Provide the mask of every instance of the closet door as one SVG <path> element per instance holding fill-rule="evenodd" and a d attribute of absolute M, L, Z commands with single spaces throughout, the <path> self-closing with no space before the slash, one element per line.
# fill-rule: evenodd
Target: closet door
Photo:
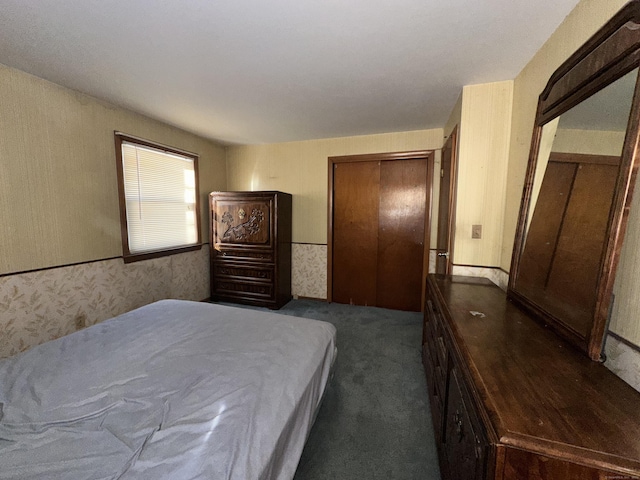
<path fill-rule="evenodd" d="M 333 164 L 331 172 L 332 176 L 331 239 L 331 300 L 338 303 L 376 306 L 400 310 L 421 311 L 423 277 L 426 273 L 424 266 L 425 238 L 428 184 L 428 162 L 426 156 L 412 158 L 365 161 L 358 157 L 353 161 L 344 161 Z"/>
<path fill-rule="evenodd" d="M 358 305 L 376 305 L 378 249 L 378 213 L 380 178 L 379 162 L 355 162 L 335 164 L 333 169 L 334 201 L 333 234 L 333 263 L 334 267 L 333 284 L 333 302 Z"/>
<path fill-rule="evenodd" d="M 380 162 L 380 182 L 378 240 L 377 296 L 376 306 L 400 310 L 421 311 L 421 301 L 425 223 L 427 162 L 425 158 L 409 160 L 389 161 Z"/>

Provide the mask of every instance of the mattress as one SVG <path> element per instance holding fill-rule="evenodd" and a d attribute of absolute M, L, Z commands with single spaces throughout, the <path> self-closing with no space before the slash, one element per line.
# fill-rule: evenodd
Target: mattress
<path fill-rule="evenodd" d="M 0 479 L 277 479 L 292 479 L 329 376 L 336 353 L 334 326 L 324 322 L 259 311 L 195 302 L 165 299 L 0 361 Z"/>

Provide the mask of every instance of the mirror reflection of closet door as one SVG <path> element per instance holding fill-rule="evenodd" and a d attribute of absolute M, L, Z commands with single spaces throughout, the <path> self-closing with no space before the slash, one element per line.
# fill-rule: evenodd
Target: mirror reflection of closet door
<path fill-rule="evenodd" d="M 519 281 L 522 289 L 539 302 L 544 302 L 550 312 L 567 319 L 569 324 L 581 334 L 587 336 L 595 304 L 596 291 L 608 220 L 613 200 L 620 159 L 614 156 L 551 152 L 527 238 L 528 244 L 522 255 Z"/>

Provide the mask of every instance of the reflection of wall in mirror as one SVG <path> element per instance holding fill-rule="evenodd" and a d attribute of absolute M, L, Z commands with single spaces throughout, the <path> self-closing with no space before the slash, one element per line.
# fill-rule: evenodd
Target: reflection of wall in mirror
<path fill-rule="evenodd" d="M 560 117 L 558 117 L 545 124 L 541 133 L 539 151 L 536 166 L 536 171 L 534 175 L 534 181 L 532 187 L 531 200 L 530 205 L 533 207 L 528 211 L 527 228 L 527 232 L 534 212 L 533 206 L 535 206 L 537 201 L 544 176 L 547 166 L 550 154 L 554 145 L 554 140 Z"/>
<path fill-rule="evenodd" d="M 622 148 L 624 143 L 625 131 L 611 131 L 591 130 L 565 129 L 559 128 L 556 133 L 556 137 L 553 146 L 553 152 L 620 156 L 622 152 Z"/>
<path fill-rule="evenodd" d="M 606 365 L 613 371 L 636 389 L 640 390 L 640 353 L 624 343 L 629 343 L 640 347 L 640 297 L 638 290 L 640 283 L 640 192 L 637 188 L 633 200 L 623 246 L 620 256 L 614 287 L 614 297 L 609 330 L 619 338 L 611 336 L 607 337 L 605 351 L 608 358 Z"/>
<path fill-rule="evenodd" d="M 638 291 L 640 283 L 640 192 L 637 185 L 633 200 L 628 223 L 620 258 L 614 286 L 614 301 L 609 329 L 615 334 L 640 347 L 640 295 Z"/>

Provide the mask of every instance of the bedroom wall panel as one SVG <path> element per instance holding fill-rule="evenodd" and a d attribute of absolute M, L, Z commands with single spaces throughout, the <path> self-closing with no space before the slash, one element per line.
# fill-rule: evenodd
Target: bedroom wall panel
<path fill-rule="evenodd" d="M 293 219 L 292 294 L 296 296 L 327 299 L 327 263 L 327 160 L 329 156 L 436 149 L 436 162 L 439 162 L 439 153 L 443 140 L 443 129 L 413 131 L 260 145 L 237 146 L 227 147 L 227 190 L 282 190 L 293 194 Z"/>
<path fill-rule="evenodd" d="M 300 244 L 292 244 L 292 294 L 299 297 L 327 299 L 327 245 Z"/>
<path fill-rule="evenodd" d="M 11 68 L 0 66 L 0 158 L 2 165 L 0 180 L 0 216 L 3 220 L 3 228 L 0 232 L 0 274 L 23 271 L 120 256 L 122 252 L 121 243 L 113 132 L 118 130 L 147 139 L 197 153 L 200 157 L 200 189 L 204 207 L 201 212 L 203 238 L 207 239 L 208 223 L 206 196 L 210 190 L 224 189 L 226 181 L 224 147 L 189 133 Z"/>
<path fill-rule="evenodd" d="M 201 300 L 209 297 L 209 252 L 206 247 L 198 251 L 127 264 L 120 258 L 0 277 L 0 358 L 10 356 L 42 343 L 71 333 L 83 325 L 91 325 L 149 303 L 166 298 Z"/>
<path fill-rule="evenodd" d="M 327 244 L 327 157 L 334 156 L 418 150 L 437 149 L 441 148 L 443 139 L 443 129 L 415 131 L 303 141 L 261 145 L 237 146 L 227 148 L 227 186 L 229 190 L 279 190 L 293 193 L 293 243 Z"/>
<path fill-rule="evenodd" d="M 3 225 L 0 231 L 0 355 L 7 356 L 42 342 L 72 332 L 77 322 L 91 324 L 153 301 L 168 297 L 201 300 L 209 296 L 208 249 L 126 265 L 119 258 L 122 254 L 115 160 L 114 129 L 200 154 L 201 231 L 206 242 L 208 227 L 207 193 L 226 188 L 225 155 L 224 147 L 200 137 L 0 64 L 0 217 Z"/>
<path fill-rule="evenodd" d="M 632 202 L 627 229 L 614 285 L 614 298 L 609 330 L 638 346 L 638 351 L 634 353 L 636 357 L 637 373 L 640 377 L 640 297 L 637 292 L 640 285 L 640 195 L 636 189 Z M 619 349 L 624 349 L 624 343 Z M 625 368 L 620 365 L 615 368 Z"/>
<path fill-rule="evenodd" d="M 465 86 L 462 93 L 460 128 L 458 136 L 458 175 L 456 209 L 456 227 L 453 265 L 470 265 L 486 267 L 498 267 L 500 262 L 505 193 L 512 109 L 513 81 L 504 81 L 485 84 Z M 473 239 L 471 235 L 472 225 L 482 225 L 482 239 Z"/>

